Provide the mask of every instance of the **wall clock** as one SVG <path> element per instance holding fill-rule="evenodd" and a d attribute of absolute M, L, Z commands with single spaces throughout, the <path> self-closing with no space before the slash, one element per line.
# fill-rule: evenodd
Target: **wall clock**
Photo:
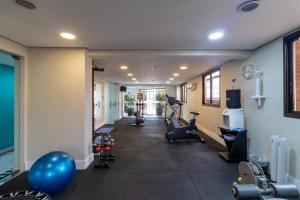
<path fill-rule="evenodd" d="M 255 68 L 254 64 L 248 64 L 244 65 L 242 72 L 243 77 L 247 80 L 248 80 L 252 79 L 254 74 Z"/>

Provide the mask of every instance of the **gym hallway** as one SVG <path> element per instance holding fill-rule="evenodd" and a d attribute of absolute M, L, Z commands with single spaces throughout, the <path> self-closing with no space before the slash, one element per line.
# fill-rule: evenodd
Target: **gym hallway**
<path fill-rule="evenodd" d="M 124 118 L 116 123 L 112 134 L 115 139 L 114 153 L 117 159 L 112 163 L 111 169 L 94 169 L 93 164 L 86 170 L 78 171 L 74 179 L 68 186 L 68 187 L 54 197 L 53 200 L 65 200 L 69 199 L 78 200 L 91 200 L 95 199 L 116 200 L 222 200 L 234 200 L 231 190 L 232 181 L 236 181 L 238 174 L 238 169 L 237 164 L 233 164 L 227 163 L 219 157 L 217 151 L 222 150 L 224 147 L 205 137 L 207 143 L 196 142 L 192 143 L 180 142 L 173 144 L 167 143 L 164 135 L 166 128 L 162 119 L 158 118 L 147 118 L 144 126 L 135 127 L 130 125 L 134 119 Z M 26 173 L 24 173 L 0 187 L 0 193 L 5 193 L 28 188 L 26 177 Z"/>

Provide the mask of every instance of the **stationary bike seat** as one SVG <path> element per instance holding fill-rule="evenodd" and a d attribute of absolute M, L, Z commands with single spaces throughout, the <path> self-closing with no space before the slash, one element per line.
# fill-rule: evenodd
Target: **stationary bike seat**
<path fill-rule="evenodd" d="M 192 114 L 197 116 L 201 113 L 198 112 L 189 112 Z"/>

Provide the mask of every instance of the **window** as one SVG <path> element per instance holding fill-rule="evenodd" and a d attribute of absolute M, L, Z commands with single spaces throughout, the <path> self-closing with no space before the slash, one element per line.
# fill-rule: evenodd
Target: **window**
<path fill-rule="evenodd" d="M 286 117 L 300 118 L 300 30 L 289 35 L 284 38 L 284 113 Z"/>
<path fill-rule="evenodd" d="M 181 85 L 181 90 L 180 88 L 181 96 L 181 102 L 187 102 L 187 83 L 185 83 Z"/>
<path fill-rule="evenodd" d="M 203 74 L 202 78 L 203 78 L 202 84 L 203 83 L 203 97 L 202 101 L 203 105 L 214 106 L 220 106 L 220 72 L 219 68 L 217 69 L 215 69 L 204 74 Z"/>

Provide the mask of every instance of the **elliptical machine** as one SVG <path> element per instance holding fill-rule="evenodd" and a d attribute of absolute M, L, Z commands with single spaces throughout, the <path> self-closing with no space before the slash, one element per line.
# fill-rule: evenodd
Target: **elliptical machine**
<path fill-rule="evenodd" d="M 144 93 L 137 93 L 136 107 L 135 118 L 136 116 L 135 121 L 136 122 L 130 125 L 135 126 L 141 125 L 142 127 L 144 124 L 145 118 L 144 120 L 143 114 L 144 116 Z"/>
<path fill-rule="evenodd" d="M 181 124 L 179 120 L 176 116 L 176 112 L 179 107 L 183 105 L 183 103 L 177 100 L 173 97 L 171 97 L 166 94 L 166 99 L 168 103 L 172 110 L 171 117 L 171 118 L 168 125 L 166 135 L 165 135 L 167 140 L 171 143 L 181 140 L 184 141 L 190 141 L 192 142 L 197 141 L 204 142 L 204 138 L 203 140 L 197 133 L 197 129 L 198 130 L 195 124 L 196 122 L 196 116 L 200 115 L 199 114 L 198 112 L 190 112 L 193 116 L 188 125 L 184 126 L 181 126 Z"/>

